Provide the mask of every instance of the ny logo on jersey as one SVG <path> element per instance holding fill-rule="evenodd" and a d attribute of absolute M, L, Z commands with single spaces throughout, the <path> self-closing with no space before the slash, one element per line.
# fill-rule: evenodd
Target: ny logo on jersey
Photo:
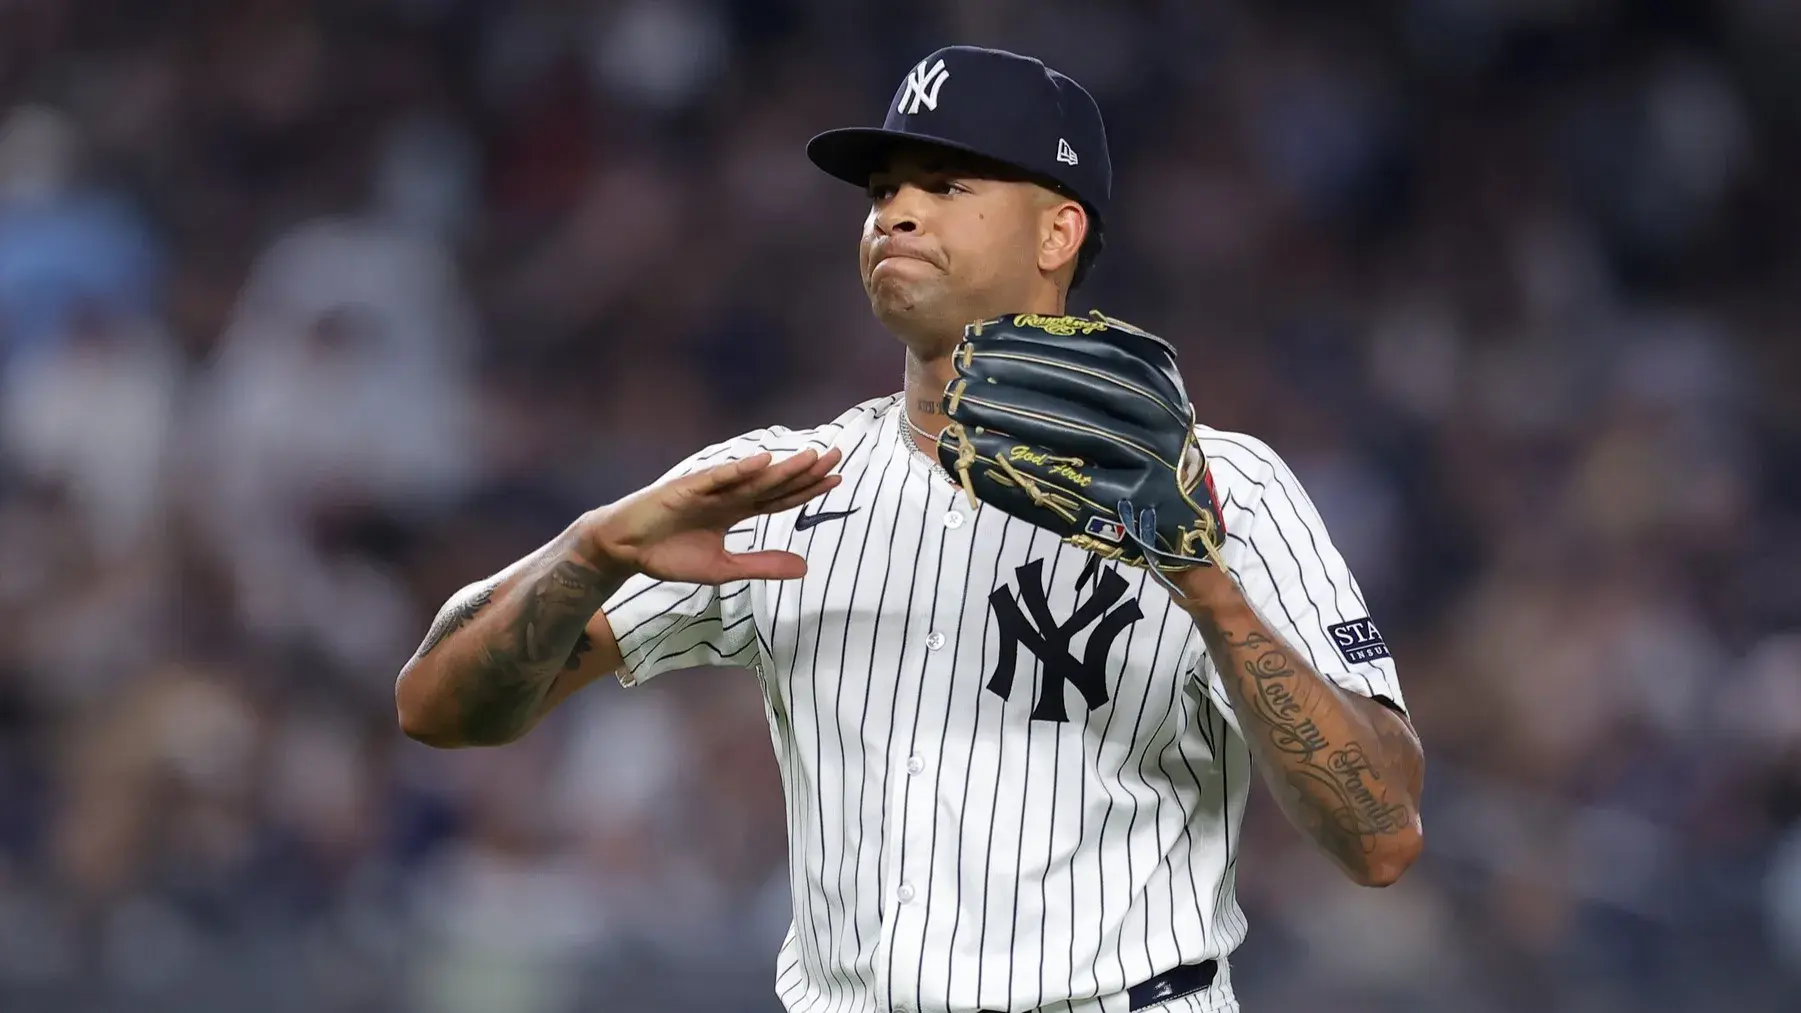
<path fill-rule="evenodd" d="M 1092 712 L 1110 699 L 1105 683 L 1105 661 L 1116 636 L 1143 616 L 1136 599 L 1115 607 L 1128 588 L 1128 582 L 1110 568 L 1102 569 L 1099 556 L 1092 556 L 1075 584 L 1078 593 L 1092 581 L 1093 592 L 1079 604 L 1068 619 L 1059 623 L 1051 613 L 1042 579 L 1043 560 L 1033 560 L 1015 568 L 1018 598 L 1006 587 L 996 588 L 989 599 L 999 627 L 999 657 L 987 688 L 1004 699 L 1011 698 L 1020 645 L 1040 660 L 1042 668 L 1042 689 L 1031 713 L 1032 720 L 1066 722 L 1065 685 L 1074 684 Z M 1079 660 L 1069 650 L 1075 634 L 1093 625 L 1082 656 Z"/>
<path fill-rule="evenodd" d="M 907 115 L 918 114 L 922 102 L 928 110 L 935 111 L 937 107 L 939 91 L 950 75 L 942 58 L 928 70 L 923 60 L 910 72 L 905 82 L 897 111 Z"/>

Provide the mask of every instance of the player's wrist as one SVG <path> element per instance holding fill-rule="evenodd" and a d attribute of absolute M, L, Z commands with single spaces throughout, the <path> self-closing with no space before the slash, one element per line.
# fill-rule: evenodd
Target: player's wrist
<path fill-rule="evenodd" d="M 571 559 L 596 571 L 606 579 L 624 580 L 642 570 L 628 539 L 621 536 L 617 504 L 608 504 L 588 511 L 566 530 L 557 547 Z"/>
<path fill-rule="evenodd" d="M 1211 566 L 1198 566 L 1166 574 L 1181 594 L 1178 604 L 1192 614 L 1215 613 L 1225 609 L 1243 607 L 1245 603 L 1241 590 L 1227 571 Z"/>

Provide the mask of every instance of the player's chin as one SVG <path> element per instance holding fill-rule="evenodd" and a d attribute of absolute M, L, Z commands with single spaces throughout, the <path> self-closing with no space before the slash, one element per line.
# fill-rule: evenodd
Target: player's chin
<path fill-rule="evenodd" d="M 872 296 L 872 308 L 878 321 L 884 328 L 921 356 L 932 358 L 949 351 L 945 346 L 946 335 L 961 335 L 962 324 L 945 311 L 941 303 L 929 300 L 882 300 Z"/>
<path fill-rule="evenodd" d="M 872 310 L 877 318 L 885 324 L 918 320 L 921 315 L 928 315 L 932 303 L 931 294 L 915 280 L 879 275 L 869 281 L 867 290 Z"/>

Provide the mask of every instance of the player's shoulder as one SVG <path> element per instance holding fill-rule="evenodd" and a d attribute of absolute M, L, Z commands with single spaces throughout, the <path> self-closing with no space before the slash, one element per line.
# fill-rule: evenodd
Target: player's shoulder
<path fill-rule="evenodd" d="M 1209 472 L 1217 497 L 1227 509 L 1227 526 L 1230 531 L 1235 520 L 1239 530 L 1248 530 L 1249 522 L 1278 504 L 1283 511 L 1290 505 L 1310 501 L 1296 473 L 1269 442 L 1248 434 L 1198 425 L 1196 431 L 1200 450 L 1209 463 Z"/>
<path fill-rule="evenodd" d="M 749 431 L 703 449 L 695 457 L 720 461 L 751 456 L 766 451 L 778 457 L 811 448 L 821 452 L 856 440 L 879 425 L 889 410 L 898 404 L 902 395 L 897 393 L 865 401 L 846 410 L 830 421 L 813 426 L 799 427 L 773 425 Z"/>
<path fill-rule="evenodd" d="M 1203 456 L 1207 459 L 1215 493 L 1225 509 L 1226 530 L 1248 532 L 1258 527 L 1258 519 L 1267 514 L 1274 516 L 1277 530 L 1297 524 L 1305 525 L 1311 538 L 1325 538 L 1316 506 L 1293 469 L 1268 442 L 1247 434 L 1197 425 L 1196 434 Z"/>
<path fill-rule="evenodd" d="M 1204 425 L 1197 425 L 1195 429 L 1201 452 L 1209 461 L 1225 465 L 1225 475 L 1216 474 L 1216 480 L 1236 476 L 1248 482 L 1265 484 L 1273 477 L 1287 474 L 1289 469 L 1275 449 L 1262 439 L 1245 433 L 1219 429 Z"/>

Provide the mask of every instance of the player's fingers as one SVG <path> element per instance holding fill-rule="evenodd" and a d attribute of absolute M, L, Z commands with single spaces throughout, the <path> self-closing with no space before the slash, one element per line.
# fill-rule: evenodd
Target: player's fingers
<path fill-rule="evenodd" d="M 740 482 L 720 492 L 729 499 L 739 501 L 754 501 L 805 472 L 817 462 L 819 455 L 815 449 L 807 448 L 771 464 Z"/>
<path fill-rule="evenodd" d="M 813 467 L 809 469 L 809 473 L 823 476 L 828 473 L 842 461 L 844 455 L 842 449 L 837 447 L 832 447 L 818 458 Z"/>
<path fill-rule="evenodd" d="M 827 475 L 803 487 L 792 490 L 778 497 L 762 501 L 755 505 L 753 512 L 759 514 L 774 514 L 800 506 L 816 498 L 841 484 L 842 475 Z"/>
<path fill-rule="evenodd" d="M 693 491 L 703 494 L 715 493 L 738 486 L 766 470 L 772 458 L 769 452 L 760 452 L 752 456 L 715 465 L 688 476 L 687 482 Z"/>
<path fill-rule="evenodd" d="M 765 550 L 754 552 L 728 555 L 720 568 L 724 571 L 721 582 L 760 579 L 797 579 L 807 574 L 807 564 L 804 557 L 795 553 L 778 550 Z"/>
<path fill-rule="evenodd" d="M 836 450 L 822 456 L 810 448 L 773 465 L 733 487 L 720 493 L 721 501 L 743 509 L 756 509 L 760 503 L 805 486 L 823 477 L 839 459 Z"/>
<path fill-rule="evenodd" d="M 841 460 L 842 452 L 835 447 L 821 456 L 809 467 L 785 481 L 757 492 L 757 505 L 786 497 L 790 494 L 809 487 L 824 479 Z"/>

